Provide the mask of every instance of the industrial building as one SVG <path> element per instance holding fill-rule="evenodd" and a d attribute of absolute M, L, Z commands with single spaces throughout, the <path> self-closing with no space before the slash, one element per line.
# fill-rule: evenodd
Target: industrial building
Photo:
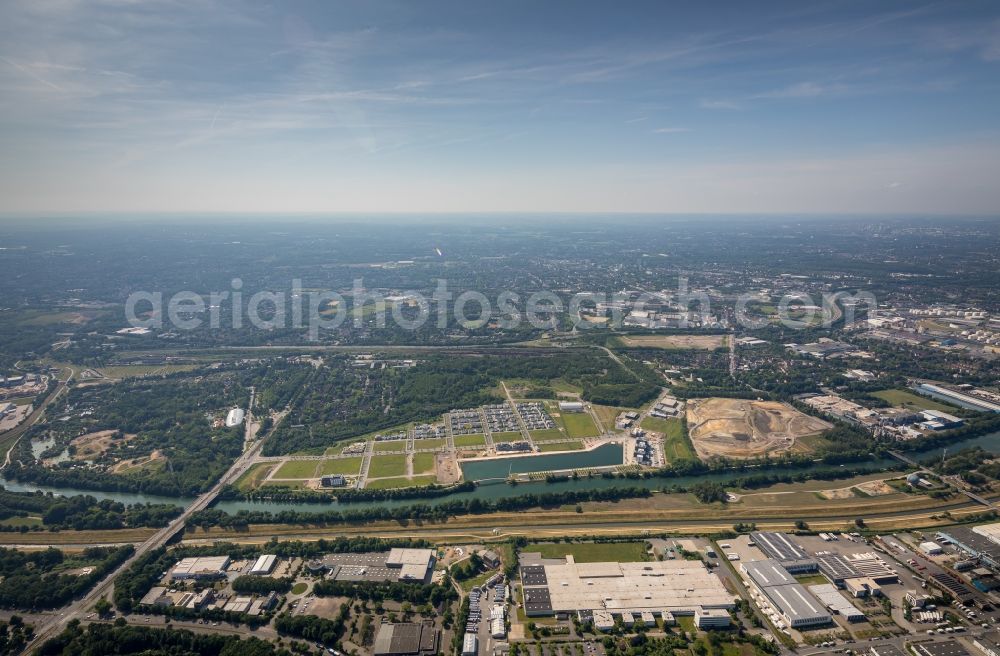
<path fill-rule="evenodd" d="M 217 556 L 213 557 L 188 557 L 179 561 L 171 571 L 171 579 L 177 580 L 222 578 L 230 563 L 230 558 L 226 556 Z"/>
<path fill-rule="evenodd" d="M 462 656 L 477 656 L 479 643 L 477 635 L 473 633 L 465 633 L 463 639 Z"/>
<path fill-rule="evenodd" d="M 969 652 L 956 640 L 950 640 L 941 642 L 915 642 L 910 644 L 910 646 L 918 656 L 970 656 Z"/>
<path fill-rule="evenodd" d="M 240 408 L 232 408 L 229 412 L 226 418 L 225 423 L 227 427 L 234 427 L 239 425 L 244 421 L 245 415 L 245 411 Z"/>
<path fill-rule="evenodd" d="M 937 534 L 940 538 L 945 538 L 985 564 L 995 569 L 1000 569 L 1000 523 L 996 523 L 972 527 L 958 527 L 950 528 Z"/>
<path fill-rule="evenodd" d="M 859 610 L 845 598 L 841 594 L 834 585 L 828 584 L 810 585 L 808 590 L 832 613 L 843 617 L 850 622 L 864 621 L 866 618 L 863 612 Z"/>
<path fill-rule="evenodd" d="M 839 554 L 829 553 L 815 555 L 820 572 L 828 578 L 832 583 L 838 587 L 843 587 L 845 580 L 862 576 L 862 574 L 843 556 Z"/>
<path fill-rule="evenodd" d="M 868 649 L 871 656 L 907 656 L 900 648 L 888 643 L 884 644 L 874 645 Z"/>
<path fill-rule="evenodd" d="M 927 555 L 939 555 L 943 553 L 943 550 L 940 544 L 930 541 L 920 543 L 919 547 L 922 552 Z"/>
<path fill-rule="evenodd" d="M 394 549 L 388 552 L 342 553 L 328 554 L 316 563 L 307 563 L 307 567 L 312 571 L 330 570 L 330 578 L 339 581 L 370 581 L 374 582 L 395 581 L 429 582 L 435 562 L 434 553 L 432 549 Z"/>
<path fill-rule="evenodd" d="M 434 551 L 430 549 L 393 548 L 386 559 L 385 566 L 391 569 L 399 569 L 398 579 L 402 581 L 424 581 L 433 568 L 435 560 Z"/>
<path fill-rule="evenodd" d="M 989 412 L 1000 412 L 1000 404 L 975 396 L 930 383 L 921 383 L 914 388 L 914 390 L 929 396 L 942 398 L 957 405 L 971 409 Z"/>
<path fill-rule="evenodd" d="M 695 611 L 694 617 L 697 628 L 704 630 L 724 628 L 728 628 L 731 623 L 731 617 L 726 610 L 700 608 Z"/>
<path fill-rule="evenodd" d="M 595 610 L 593 613 L 593 620 L 595 629 L 599 631 L 611 631 L 615 626 L 614 616 L 610 612 L 599 610 Z"/>
<path fill-rule="evenodd" d="M 271 573 L 276 565 L 277 559 L 277 555 L 261 555 L 254 563 L 250 570 L 250 574 L 255 575 L 267 575 Z"/>
<path fill-rule="evenodd" d="M 436 654 L 439 646 L 439 633 L 433 626 L 415 623 L 387 623 L 380 626 L 374 642 L 373 651 L 373 656 L 417 656 Z"/>
<path fill-rule="evenodd" d="M 897 572 L 890 567 L 877 553 L 870 552 L 859 554 L 851 554 L 848 559 L 849 564 L 864 577 L 872 579 L 877 584 L 881 585 L 899 583 L 899 578 Z"/>
<path fill-rule="evenodd" d="M 748 584 L 763 596 L 790 628 L 804 628 L 832 623 L 832 619 L 815 598 L 775 559 L 741 563 L 740 569 L 745 573 Z"/>
<path fill-rule="evenodd" d="M 568 402 L 560 401 L 558 404 L 559 410 L 562 412 L 576 413 L 580 413 L 584 411 L 584 407 L 583 403 L 579 402 Z"/>
<path fill-rule="evenodd" d="M 815 572 L 818 568 L 818 564 L 801 546 L 796 543 L 786 534 L 774 532 L 753 532 L 750 537 L 754 544 L 769 558 L 780 562 L 787 571 L 795 574 L 809 572 Z"/>
<path fill-rule="evenodd" d="M 627 563 L 608 562 L 594 563 L 577 563 L 568 555 L 565 562 L 557 565 L 527 565 L 521 568 L 525 613 L 529 616 L 541 616 L 589 610 L 602 610 L 618 614 L 666 611 L 675 615 L 693 615 L 699 608 L 728 610 L 734 607 L 734 596 L 727 591 L 717 575 L 707 570 L 701 562 L 681 560 Z"/>

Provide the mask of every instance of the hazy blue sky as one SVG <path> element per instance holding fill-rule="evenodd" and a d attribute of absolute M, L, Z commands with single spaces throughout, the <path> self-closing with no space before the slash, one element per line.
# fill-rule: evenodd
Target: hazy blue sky
<path fill-rule="evenodd" d="M 485 1 L 242 2 L 226 0 L 4 0 L 0 5 L 0 211 L 400 211 L 911 212 L 1000 213 L 1000 2 L 733 2 L 729 3 Z"/>

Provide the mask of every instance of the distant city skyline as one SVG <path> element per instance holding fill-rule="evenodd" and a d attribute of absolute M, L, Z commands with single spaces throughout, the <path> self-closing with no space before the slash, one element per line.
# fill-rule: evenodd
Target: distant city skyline
<path fill-rule="evenodd" d="M 264 3 L 222 0 L 198 3 L 50 0 L 13 0 L 0 5 L 0 213 L 149 212 L 453 212 L 872 213 L 999 214 L 1000 203 L 1000 5 L 994 2 L 836 2 L 704 3 L 696 7 L 666 3 L 514 2 L 492 3 L 363 1 Z"/>

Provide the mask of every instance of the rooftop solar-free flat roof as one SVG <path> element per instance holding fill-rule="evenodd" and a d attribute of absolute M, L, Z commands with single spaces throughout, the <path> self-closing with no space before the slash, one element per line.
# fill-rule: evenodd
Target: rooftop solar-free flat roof
<path fill-rule="evenodd" d="M 778 561 L 773 559 L 767 559 L 759 561 L 747 561 L 741 564 L 741 568 L 761 589 L 778 585 L 784 585 L 796 583 L 796 579 L 790 575 Z"/>
<path fill-rule="evenodd" d="M 552 608 L 557 612 L 568 612 L 587 608 L 623 612 L 659 611 L 663 609 L 693 611 L 698 607 L 731 609 L 734 604 L 733 595 L 726 590 L 717 574 L 706 569 L 702 562 L 681 560 L 634 562 L 576 563 L 568 558 L 564 564 L 544 566 Z"/>
<path fill-rule="evenodd" d="M 778 585 L 766 588 L 764 592 L 773 605 L 786 617 L 794 623 L 802 622 L 809 623 L 830 619 L 829 614 L 818 600 L 811 596 L 803 586 L 797 583 Z"/>

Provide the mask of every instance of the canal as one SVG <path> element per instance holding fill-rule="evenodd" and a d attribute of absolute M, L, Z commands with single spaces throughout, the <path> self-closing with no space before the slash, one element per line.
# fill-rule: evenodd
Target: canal
<path fill-rule="evenodd" d="M 324 512 L 332 510 L 362 509 L 370 507 L 395 507 L 423 503 L 431 506 L 450 500 L 489 500 L 523 495 L 629 486 L 657 490 L 676 485 L 687 487 L 701 480 L 724 483 L 752 475 L 781 474 L 791 475 L 829 472 L 841 469 L 838 465 L 811 463 L 794 467 L 761 467 L 743 471 L 727 471 L 694 476 L 681 476 L 670 478 L 631 479 L 607 478 L 596 475 L 548 483 L 544 481 L 527 482 L 514 485 L 503 482 L 484 483 L 471 490 L 433 499 L 420 499 L 365 501 L 342 503 L 332 500 L 328 503 L 228 500 L 218 501 L 214 507 L 233 515 L 242 510 L 280 512 Z M 508 473 L 525 473 L 563 469 L 607 466 L 621 463 L 621 445 L 606 445 L 592 451 L 542 455 L 532 458 L 504 458 L 466 463 L 463 467 L 466 476 L 474 479 L 505 478 Z M 112 499 L 125 503 L 170 503 L 185 505 L 193 500 L 134 493 L 100 492 L 70 488 L 58 488 L 8 481 L 0 477 L 0 483 L 9 490 L 21 492 L 40 490 L 62 495 L 88 494 L 100 499 Z M 977 446 L 1000 456 L 1000 431 L 951 443 L 947 447 L 950 452 Z M 899 464 L 896 460 L 888 458 L 852 464 L 850 468 L 868 472 L 875 472 Z M 918 460 L 941 453 L 941 446 L 907 454 Z"/>

